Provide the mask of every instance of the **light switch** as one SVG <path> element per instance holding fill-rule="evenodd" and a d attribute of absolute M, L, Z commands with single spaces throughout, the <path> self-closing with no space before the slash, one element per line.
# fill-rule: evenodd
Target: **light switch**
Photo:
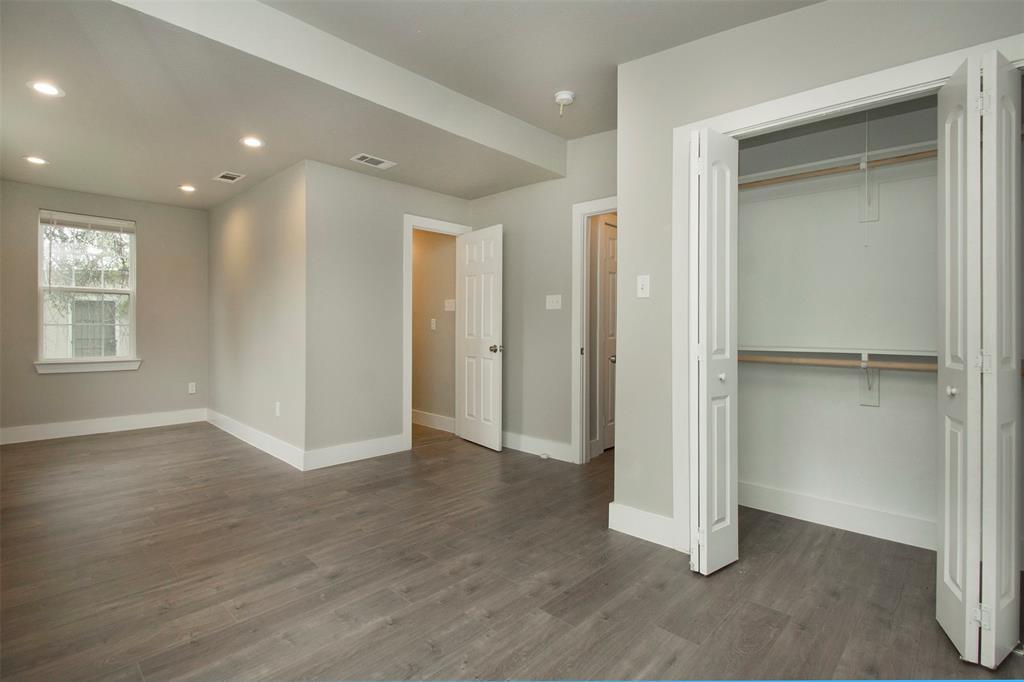
<path fill-rule="evenodd" d="M 190 394 L 196 394 L 197 392 L 197 386 L 196 382 L 189 382 L 187 386 L 187 393 Z"/>
<path fill-rule="evenodd" d="M 557 310 L 562 308 L 562 299 L 561 295 L 556 294 L 554 295 L 546 295 L 546 310 Z"/>
<path fill-rule="evenodd" d="M 444 311 L 448 312 L 455 311 L 455 306 L 456 302 L 455 299 L 444 299 Z"/>
<path fill-rule="evenodd" d="M 650 275 L 638 275 L 636 282 L 636 298 L 650 298 Z"/>
<path fill-rule="evenodd" d="M 437 327 L 437 322 L 436 318 L 431 318 L 430 321 L 430 327 L 431 331 L 436 331 Z"/>

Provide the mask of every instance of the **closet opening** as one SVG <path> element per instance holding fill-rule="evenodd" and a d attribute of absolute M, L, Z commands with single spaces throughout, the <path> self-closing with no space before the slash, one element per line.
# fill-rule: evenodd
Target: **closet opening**
<path fill-rule="evenodd" d="M 739 146 L 737 275 L 738 287 L 738 495 L 742 505 L 934 550 L 940 428 L 937 408 L 938 288 L 937 97 L 929 96 L 741 140 Z"/>

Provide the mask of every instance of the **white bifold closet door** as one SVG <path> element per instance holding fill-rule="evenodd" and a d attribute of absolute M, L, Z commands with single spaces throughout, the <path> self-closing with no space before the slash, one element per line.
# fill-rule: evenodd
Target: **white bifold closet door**
<path fill-rule="evenodd" d="M 980 93 L 980 64 L 972 59 L 960 67 L 938 94 L 938 241 L 939 333 L 938 356 L 938 405 L 941 428 L 937 520 L 936 618 L 965 661 L 978 662 L 978 633 L 973 614 L 980 600 L 981 504 L 981 376 L 974 366 L 981 350 L 980 209 L 980 114 L 975 104 Z"/>
<path fill-rule="evenodd" d="M 691 224 L 696 224 L 695 243 L 691 240 L 691 349 L 695 352 L 691 370 L 698 380 L 691 383 L 691 447 L 698 452 L 695 472 L 691 470 L 691 518 L 696 522 L 695 535 L 697 542 L 691 549 L 691 567 L 706 575 L 738 560 L 738 496 L 737 401 L 738 375 L 737 336 L 738 140 L 705 128 L 694 132 L 691 141 Z"/>
<path fill-rule="evenodd" d="M 1021 75 L 1000 53 L 994 52 L 985 55 L 982 66 L 984 94 L 982 134 L 982 263 L 984 372 L 983 377 L 981 564 L 980 663 L 994 669 L 1019 642 L 1019 478 L 1021 459 L 1021 389 L 1019 321 L 1020 234 L 1021 226 L 1021 112 Z"/>
<path fill-rule="evenodd" d="M 502 387 L 503 349 L 502 334 L 503 226 L 497 225 L 459 235 L 456 240 L 456 436 L 498 451 L 502 450 Z"/>

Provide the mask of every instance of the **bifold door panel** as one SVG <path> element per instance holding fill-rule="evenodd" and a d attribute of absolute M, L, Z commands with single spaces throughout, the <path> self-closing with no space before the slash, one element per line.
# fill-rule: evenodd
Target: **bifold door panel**
<path fill-rule="evenodd" d="M 696 486 L 690 485 L 696 495 L 696 557 L 691 556 L 691 565 L 704 574 L 709 574 L 738 559 L 738 500 L 737 395 L 738 377 L 737 334 L 738 143 L 734 138 L 706 129 L 694 132 L 691 142 L 691 186 L 694 191 L 691 218 L 697 225 L 696 317 L 691 323 L 691 347 L 695 349 L 692 368 L 697 378 L 690 415 L 695 419 L 698 459 Z"/>
<path fill-rule="evenodd" d="M 983 59 L 982 136 L 982 216 L 983 338 L 982 381 L 983 385 L 981 555 L 980 663 L 994 669 L 1019 642 L 1019 487 L 1021 444 L 1019 288 L 1021 248 L 1020 238 L 1021 222 L 1021 75 L 1000 53 L 992 52 Z"/>

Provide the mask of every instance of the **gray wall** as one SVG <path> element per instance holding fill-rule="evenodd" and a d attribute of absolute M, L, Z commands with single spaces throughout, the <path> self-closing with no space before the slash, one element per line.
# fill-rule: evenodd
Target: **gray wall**
<path fill-rule="evenodd" d="M 207 305 L 207 214 L 201 211 L 4 181 L 2 185 L 0 279 L 0 326 L 3 330 L 0 374 L 4 377 L 0 402 L 0 424 L 4 427 L 206 407 L 207 401 L 208 356 L 205 342 L 208 332 Z M 37 359 L 38 212 L 41 208 L 133 220 L 137 222 L 137 352 L 142 361 L 139 371 L 38 375 L 32 363 Z M 198 383 L 198 394 L 187 395 L 187 382 Z"/>
<path fill-rule="evenodd" d="M 210 313 L 211 409 L 300 448 L 305 446 L 306 402 L 306 184 L 305 163 L 298 163 L 210 211 Z M 274 402 L 281 402 L 281 417 L 275 417 Z M 190 342 L 202 344 L 200 336 Z"/>
<path fill-rule="evenodd" d="M 413 230 L 412 335 L 412 409 L 454 418 L 455 412 L 455 311 L 444 311 L 444 300 L 455 298 L 455 236 L 420 230 Z M 433 319 L 437 328 L 432 330 L 429 323 Z"/>
<path fill-rule="evenodd" d="M 1018 1 L 974 3 L 825 2 L 705 38 L 619 67 L 618 168 L 620 275 L 615 500 L 620 503 L 666 515 L 672 515 L 671 262 L 672 132 L 674 127 L 814 87 L 1024 31 L 1024 14 Z M 638 274 L 651 274 L 651 299 L 634 299 L 632 285 Z M 681 405 L 677 417 L 684 418 L 687 406 Z"/>
<path fill-rule="evenodd" d="M 464 200 L 314 162 L 307 162 L 308 277 L 307 296 L 307 406 L 306 447 L 310 449 L 401 434 L 402 428 L 402 353 L 403 217 L 407 213 L 469 225 L 469 206 Z"/>
<path fill-rule="evenodd" d="M 571 256 L 572 204 L 615 195 L 616 133 L 612 131 L 569 141 L 567 177 L 512 190 L 472 201 L 473 225 L 479 227 L 500 223 L 504 224 L 504 362 L 503 427 L 505 431 L 567 443 L 571 437 Z M 562 310 L 545 310 L 546 294 L 562 294 Z"/>

